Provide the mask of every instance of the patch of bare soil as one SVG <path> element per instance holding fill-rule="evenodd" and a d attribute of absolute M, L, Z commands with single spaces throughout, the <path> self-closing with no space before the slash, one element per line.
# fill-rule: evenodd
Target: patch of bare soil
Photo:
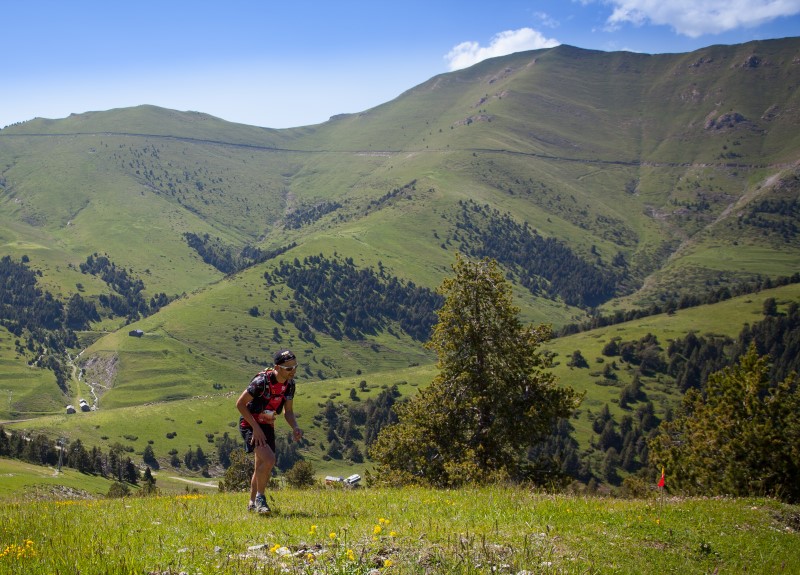
<path fill-rule="evenodd" d="M 113 387 L 116 376 L 119 357 L 115 354 L 107 355 L 96 355 L 89 358 L 85 361 L 82 367 L 83 371 L 83 380 L 90 389 L 94 406 L 104 393 Z"/>

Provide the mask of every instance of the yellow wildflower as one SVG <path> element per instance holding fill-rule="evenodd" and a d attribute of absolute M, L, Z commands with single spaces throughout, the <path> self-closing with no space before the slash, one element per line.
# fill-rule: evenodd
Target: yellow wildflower
<path fill-rule="evenodd" d="M 398 535 L 396 531 L 392 530 L 389 534 L 390 537 L 396 537 Z"/>
<path fill-rule="evenodd" d="M 354 551 L 351 549 L 347 549 L 346 555 L 347 553 L 347 559 L 350 561 L 355 561 L 356 559 Z"/>
<path fill-rule="evenodd" d="M 37 554 L 33 547 L 33 541 L 28 539 L 24 541 L 24 545 L 18 545 L 14 543 L 6 546 L 0 554 L 0 560 L 6 557 L 10 557 L 16 559 L 22 559 L 26 557 L 33 557 Z"/>
<path fill-rule="evenodd" d="M 385 559 L 383 565 L 385 567 L 390 567 L 395 563 L 390 559 Z"/>
<path fill-rule="evenodd" d="M 383 528 L 379 525 L 375 525 L 373 529 L 373 533 L 376 535 L 378 535 L 381 533 L 382 529 Z"/>
<path fill-rule="evenodd" d="M 333 538 L 334 540 L 337 536 L 335 532 L 331 532 L 330 534 L 329 532 L 329 538 L 333 540 Z"/>

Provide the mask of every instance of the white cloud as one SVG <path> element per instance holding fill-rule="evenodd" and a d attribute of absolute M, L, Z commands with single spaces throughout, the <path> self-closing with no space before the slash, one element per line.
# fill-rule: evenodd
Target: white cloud
<path fill-rule="evenodd" d="M 612 15 L 608 19 L 608 24 L 612 27 L 617 27 L 623 23 L 665 25 L 672 27 L 677 33 L 694 38 L 707 34 L 716 34 L 740 28 L 754 27 L 781 17 L 791 16 L 800 13 L 800 0 L 607 0 L 614 8 Z"/>
<path fill-rule="evenodd" d="M 506 55 L 517 52 L 557 46 L 561 43 L 554 39 L 546 38 L 539 32 L 530 28 L 523 28 L 516 30 L 503 31 L 495 35 L 487 47 L 482 47 L 476 42 L 464 42 L 454 47 L 445 57 L 451 71 L 465 68 L 488 58 Z"/>
<path fill-rule="evenodd" d="M 543 26 L 550 28 L 556 28 L 559 26 L 559 22 L 548 14 L 544 12 L 536 12 L 532 15 L 539 20 Z"/>

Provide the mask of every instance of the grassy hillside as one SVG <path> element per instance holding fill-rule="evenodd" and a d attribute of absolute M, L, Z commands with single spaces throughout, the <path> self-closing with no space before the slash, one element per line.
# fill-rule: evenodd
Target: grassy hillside
<path fill-rule="evenodd" d="M 124 446 L 132 458 L 138 462 L 145 447 L 150 444 L 163 469 L 171 470 L 169 452 L 176 449 L 181 459 L 187 450 L 200 448 L 216 462 L 215 440 L 227 434 L 241 444 L 241 440 L 237 425 L 239 416 L 235 406 L 236 400 L 254 373 L 246 372 L 237 381 L 228 381 L 225 392 L 206 392 L 186 386 L 187 398 L 106 409 L 104 400 L 100 401 L 100 410 L 38 417 L 34 420 L 5 424 L 7 429 L 25 430 L 30 433 L 42 433 L 55 440 L 61 436 L 70 441 L 80 438 L 85 445 L 98 446 L 107 452 L 109 446 L 119 443 Z M 318 475 L 332 474 L 347 475 L 365 470 L 367 465 L 357 465 L 345 459 L 327 460 L 323 458 L 327 449 L 326 431 L 315 417 L 328 400 L 346 404 L 374 399 L 381 391 L 396 385 L 401 396 L 408 397 L 430 382 L 434 374 L 430 367 L 417 367 L 346 378 L 317 381 L 298 378 L 297 394 L 294 401 L 298 421 L 306 433 L 306 440 L 301 450 L 303 457 L 314 465 Z M 291 431 L 286 424 L 279 420 L 276 429 L 281 436 Z M 176 472 L 192 474 L 191 470 L 182 467 Z M 357 389 L 356 399 L 350 397 L 350 389 Z M 361 381 L 367 381 L 363 390 Z"/>
<path fill-rule="evenodd" d="M 597 414 L 604 405 L 608 405 L 611 411 L 618 419 L 626 413 L 630 414 L 637 404 L 625 410 L 618 406 L 620 390 L 631 382 L 636 371 L 632 366 L 625 367 L 618 359 L 604 356 L 602 349 L 613 337 L 624 341 L 636 341 L 649 334 L 656 335 L 662 348 L 666 349 L 671 341 L 685 338 L 690 333 L 705 337 L 714 336 L 727 336 L 735 339 L 745 324 L 753 324 L 763 319 L 763 301 L 773 296 L 783 309 L 791 302 L 800 303 L 800 286 L 795 285 L 739 297 L 715 304 L 680 310 L 672 314 L 661 314 L 552 340 L 544 347 L 557 355 L 554 371 L 559 381 L 585 392 L 586 396 L 574 421 L 578 437 L 585 446 L 591 436 L 591 413 Z M 653 402 L 659 416 L 663 416 L 668 409 L 676 407 L 682 395 L 670 379 L 660 375 L 641 377 L 644 393 L 639 403 L 649 400 Z M 590 366 L 584 368 L 568 367 L 568 359 L 575 350 L 580 350 Z M 615 371 L 616 379 L 609 382 L 602 374 L 603 368 L 616 359 L 621 367 Z"/>
<path fill-rule="evenodd" d="M 14 324 L 10 307 L 0 307 L 0 418 L 31 420 L 18 425 L 106 444 L 129 437 L 135 453 L 151 440 L 158 454 L 200 445 L 232 429 L 229 403 L 278 346 L 297 351 L 304 394 L 299 400 L 307 424 L 331 396 L 346 404 L 348 391 L 366 380 L 369 394 L 397 384 L 403 396 L 431 380 L 434 359 L 408 324 L 386 312 L 358 336 L 335 331 L 353 318 L 313 318 L 312 314 L 346 304 L 356 317 L 391 286 L 433 291 L 449 273 L 455 252 L 497 258 L 512 283 L 523 321 L 561 326 L 584 321 L 597 309 L 608 314 L 796 273 L 800 262 L 800 105 L 798 91 L 800 39 L 788 38 L 665 55 L 593 52 L 565 46 L 491 59 L 464 70 L 437 76 L 380 106 L 305 129 L 271 130 L 226 122 L 198 112 L 178 112 L 150 106 L 77 114 L 61 120 L 37 119 L 0 130 L 0 253 L 34 270 L 38 288 L 65 305 L 76 295 L 98 307 L 100 316 L 78 331 L 63 364 L 69 376 L 60 389 L 54 372 L 38 367 L 55 348 L 48 335 Z M 623 367 L 612 384 L 599 375 L 610 362 L 599 352 L 610 337 L 636 339 L 651 331 L 662 344 L 690 332 L 735 334 L 759 313 L 763 293 L 717 304 L 580 334 L 551 342 L 560 380 L 588 393 L 574 426 L 583 445 L 591 443 L 591 415 L 608 403 L 616 416 L 626 413 L 613 403 L 634 375 Z M 170 302 L 151 315 L 113 311 L 108 298 L 121 297 L 124 287 L 82 270 L 88 258 L 101 256 L 142 288 L 143 301 L 163 294 Z M 323 295 L 326 284 L 293 284 L 278 272 L 284 265 L 311 275 L 335 261 L 377 281 L 375 292 Z M 643 378 L 644 392 L 662 415 L 680 396 L 667 380 Z M 350 464 L 322 459 L 323 429 L 312 429 L 307 454 L 323 471 Z M 67 418 L 63 408 L 83 397 L 100 410 Z M 579 348 L 591 367 L 570 370 L 565 360 Z M 787 286 L 778 299 L 797 301 L 797 290 Z M 418 328 L 433 314 L 413 316 Z"/>
<path fill-rule="evenodd" d="M 54 498 L 59 499 L 87 498 L 92 499 L 105 496 L 113 482 L 108 479 L 87 475 L 65 467 L 61 471 L 48 467 L 34 465 L 15 460 L 0 458 L 0 499 L 9 500 L 19 500 L 28 499 L 33 500 Z"/>
<path fill-rule="evenodd" d="M 220 364 L 205 357 L 202 348 L 193 348 L 195 379 L 180 379 L 169 373 L 182 371 L 182 355 L 166 347 L 162 336 L 149 331 L 141 338 L 122 336 L 134 349 L 122 355 L 136 364 L 125 371 L 138 374 L 132 381 L 119 381 L 113 389 L 100 397 L 99 410 L 69 415 L 62 413 L 17 423 L 6 423 L 6 428 L 42 433 L 52 438 L 81 439 L 86 445 L 98 445 L 105 451 L 118 442 L 138 461 L 146 445 L 151 445 L 163 468 L 169 470 L 169 451 L 176 450 L 182 459 L 187 450 L 201 448 L 209 457 L 216 458 L 215 441 L 226 433 L 238 441 L 236 399 L 258 367 L 244 368 L 234 376 L 215 380 L 214 369 Z M 672 342 L 694 332 L 697 336 L 722 335 L 736 338 L 745 323 L 753 324 L 762 319 L 763 301 L 774 297 L 782 311 L 792 302 L 800 303 L 800 285 L 794 284 L 717 303 L 644 318 L 551 340 L 543 349 L 555 355 L 553 373 L 561 385 L 568 385 L 586 394 L 571 422 L 582 451 L 587 451 L 596 437 L 592 429 L 592 421 L 606 405 L 618 422 L 648 401 L 652 402 L 658 418 L 679 404 L 681 394 L 671 378 L 658 374 L 640 375 L 643 396 L 626 408 L 619 406 L 620 391 L 631 382 L 638 371 L 634 366 L 603 355 L 602 348 L 613 338 L 633 342 L 649 334 L 655 334 L 664 350 Z M 389 363 L 385 370 L 323 380 L 307 374 L 299 374 L 295 409 L 307 440 L 299 452 L 315 466 L 318 476 L 332 474 L 344 476 L 369 469 L 369 463 L 356 464 L 346 459 L 326 459 L 327 429 L 316 417 L 328 400 L 345 407 L 376 398 L 382 390 L 397 385 L 401 398 L 407 398 L 431 382 L 436 370 L 429 362 L 417 367 L 393 366 Z M 588 368 L 568 367 L 568 359 L 578 349 L 588 362 Z M 615 380 L 609 380 L 603 376 L 604 367 L 616 361 Z M 102 367 L 87 371 L 87 381 L 98 375 Z M 277 426 L 279 434 L 290 431 L 280 420 Z M 366 449 L 362 440 L 357 442 L 365 454 Z M 223 384 L 216 390 L 208 382 Z M 351 356 L 356 365 L 362 365 L 356 356 Z M 177 472 L 192 473 L 182 467 Z"/>

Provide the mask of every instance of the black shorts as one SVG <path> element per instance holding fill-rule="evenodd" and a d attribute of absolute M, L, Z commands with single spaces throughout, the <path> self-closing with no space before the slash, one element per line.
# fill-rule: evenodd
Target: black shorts
<path fill-rule="evenodd" d="M 272 449 L 273 453 L 276 453 L 275 432 L 274 427 L 268 424 L 260 425 L 260 426 L 265 436 L 267 445 Z M 254 452 L 254 447 L 251 442 L 253 434 L 253 429 L 250 427 L 240 427 L 240 431 L 245 443 L 245 452 L 250 453 Z"/>

